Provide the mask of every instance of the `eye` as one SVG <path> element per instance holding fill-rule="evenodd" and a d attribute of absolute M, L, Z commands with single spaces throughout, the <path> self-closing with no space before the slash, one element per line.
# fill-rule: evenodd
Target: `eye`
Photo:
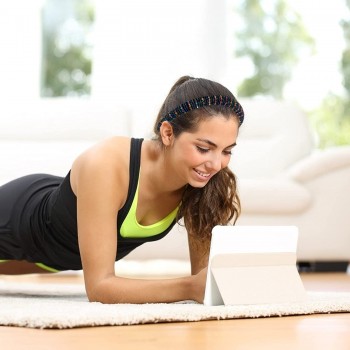
<path fill-rule="evenodd" d="M 222 152 L 226 155 L 232 155 L 232 150 L 225 150 Z"/>
<path fill-rule="evenodd" d="M 201 153 L 206 153 L 210 150 L 208 148 L 204 148 L 202 147 L 196 146 L 197 150 Z"/>

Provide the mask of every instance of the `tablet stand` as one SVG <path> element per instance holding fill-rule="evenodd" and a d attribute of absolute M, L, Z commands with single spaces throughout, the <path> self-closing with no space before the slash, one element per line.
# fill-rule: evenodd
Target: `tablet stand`
<path fill-rule="evenodd" d="M 218 254 L 213 257 L 209 268 L 212 275 L 212 296 L 211 305 L 228 305 L 282 303 L 299 302 L 305 299 L 306 294 L 296 266 L 296 254 L 288 252 L 278 253 L 244 253 Z"/>

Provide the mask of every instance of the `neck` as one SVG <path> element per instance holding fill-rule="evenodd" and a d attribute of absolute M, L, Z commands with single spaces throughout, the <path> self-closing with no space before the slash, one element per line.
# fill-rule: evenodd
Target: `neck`
<path fill-rule="evenodd" d="M 147 185 L 153 193 L 175 195 L 177 196 L 183 193 L 184 189 L 187 184 L 174 176 L 175 172 L 172 165 L 166 150 L 163 149 L 161 145 L 156 141 L 146 141 L 145 146 L 145 152 L 143 160 L 142 172 L 146 173 Z"/>

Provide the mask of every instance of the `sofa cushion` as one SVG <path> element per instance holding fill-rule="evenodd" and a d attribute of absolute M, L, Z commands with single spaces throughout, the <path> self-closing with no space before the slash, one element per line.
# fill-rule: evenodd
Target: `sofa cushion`
<path fill-rule="evenodd" d="M 66 175 L 76 157 L 86 149 L 102 139 L 116 135 L 128 136 L 132 125 L 129 112 L 122 107 L 116 106 L 111 102 L 69 98 L 50 98 L 38 100 L 28 101 L 15 105 L 3 102 L 0 120 L 0 163 L 3 169 L 0 173 L 0 185 L 17 177 L 33 173 L 48 173 L 61 176 Z"/>
<path fill-rule="evenodd" d="M 312 203 L 312 197 L 310 192 L 305 187 L 294 181 L 286 179 L 243 179 L 238 182 L 238 186 L 242 209 L 242 214 L 271 215 L 288 214 L 296 214 L 301 213 L 307 209 Z"/>
<path fill-rule="evenodd" d="M 239 132 L 237 143 L 230 162 L 230 167 L 239 178 L 269 178 L 272 176 L 277 176 L 286 170 L 290 166 L 311 153 L 314 147 L 313 137 L 308 124 L 306 115 L 298 108 L 294 105 L 286 102 L 263 99 L 249 100 L 242 99 L 241 102 L 245 111 L 245 120 Z"/>
<path fill-rule="evenodd" d="M 31 140 L 35 141 L 46 140 L 90 140 L 94 141 L 103 139 L 112 135 L 130 135 L 131 125 L 131 119 L 128 112 L 125 108 L 117 106 L 112 102 L 100 101 L 96 101 L 88 99 L 66 98 L 49 98 L 45 99 L 35 100 L 29 102 L 19 103 L 15 105 L 3 103 L 0 121 L 0 140 Z"/>
<path fill-rule="evenodd" d="M 6 140 L 0 142 L 0 163 L 6 171 L 0 172 L 0 185 L 21 176 L 34 173 L 46 173 L 59 176 L 64 176 L 68 173 L 75 158 L 82 152 L 93 144 L 92 142 L 80 140 L 76 141 L 59 141 L 55 140 L 51 141 L 37 141 L 27 140 L 12 141 Z"/>

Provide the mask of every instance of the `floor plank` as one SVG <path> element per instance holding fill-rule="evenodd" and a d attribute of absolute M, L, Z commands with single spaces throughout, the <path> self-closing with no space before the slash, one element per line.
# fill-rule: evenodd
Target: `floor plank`
<path fill-rule="evenodd" d="M 95 327 L 64 330 L 41 330 L 16 327 L 0 327 L 0 335 L 1 349 L 17 350 L 22 349 L 50 350 L 91 349 L 115 349 L 119 348 L 124 350 L 137 349 L 147 350 L 164 348 L 168 350 L 177 349 L 266 349 L 325 349 L 346 350 L 350 349 L 350 313 L 331 314 L 253 319 L 168 323 L 143 325 L 108 327 Z M 350 292 L 350 275 L 343 273 L 310 273 L 301 275 L 306 291 L 345 291 Z M 24 283 L 28 281 L 38 283 L 82 283 L 81 275 L 40 276 L 34 275 L 16 277 Z M 10 279 L 14 277 L 5 277 Z"/>

